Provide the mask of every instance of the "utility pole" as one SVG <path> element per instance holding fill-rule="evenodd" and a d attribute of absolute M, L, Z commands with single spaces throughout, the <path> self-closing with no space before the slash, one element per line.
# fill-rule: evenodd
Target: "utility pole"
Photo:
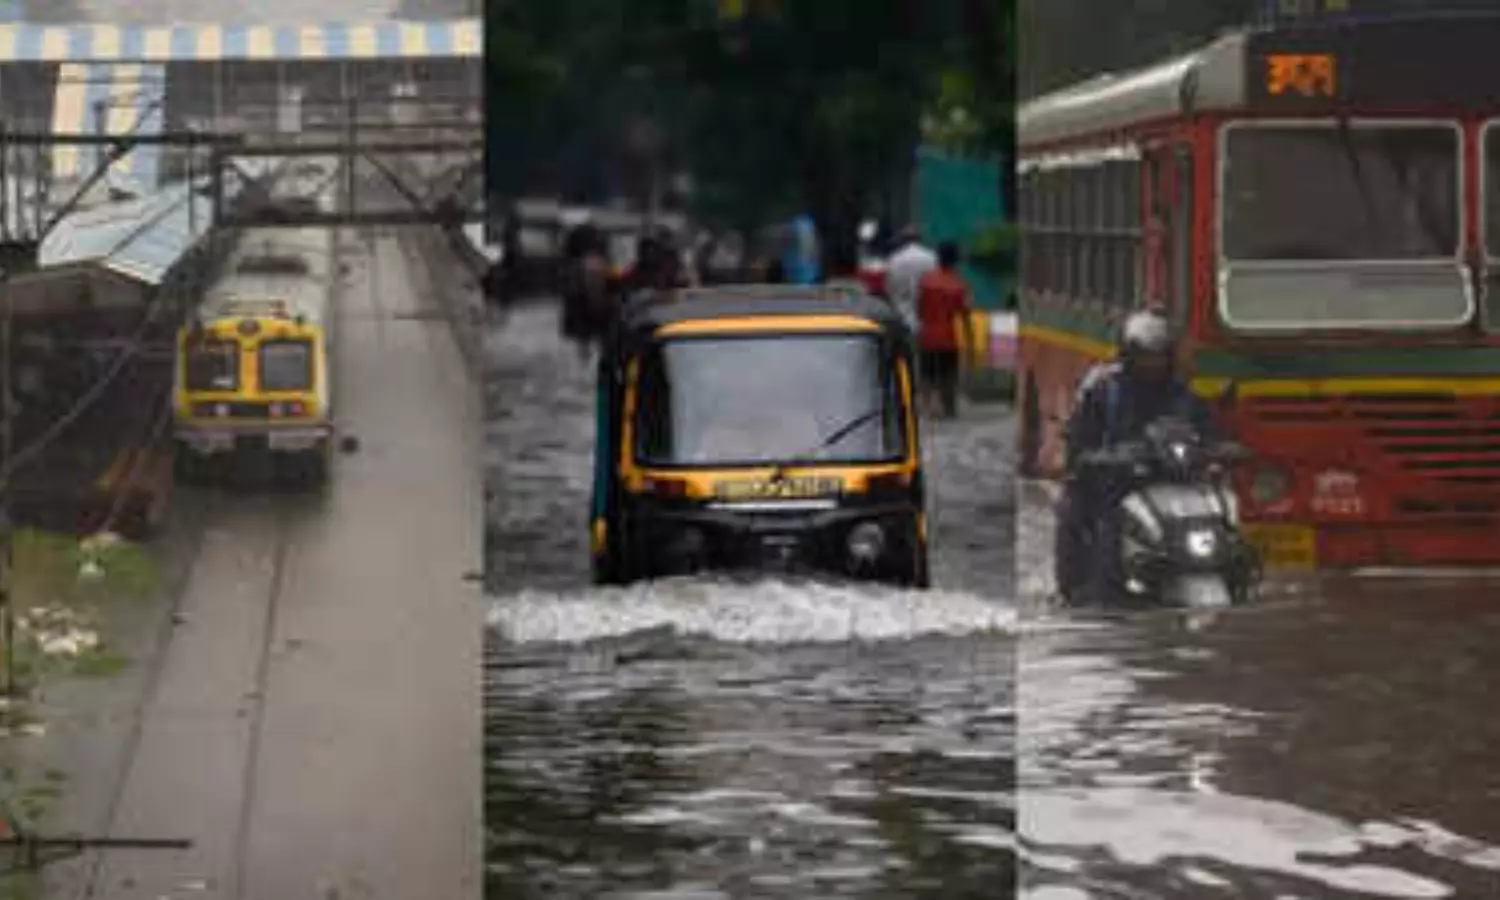
<path fill-rule="evenodd" d="M 12 335 L 14 300 L 8 289 L 10 262 L 6 261 L 0 268 L 0 304 L 4 305 L 3 320 L 0 324 L 0 375 L 3 379 L 3 394 L 0 398 L 3 408 L 0 412 L 0 652 L 3 656 L 4 696 L 13 698 L 19 693 L 15 670 L 15 613 L 13 599 L 13 523 L 11 518 L 14 402 L 13 394 Z M 0 156 L 8 156 L 10 148 L 4 124 L 0 124 Z M 8 194 L 11 186 L 5 183 L 0 188 Z"/>
<path fill-rule="evenodd" d="M 15 614 L 13 592 L 13 523 L 11 515 L 13 472 L 13 427 L 14 409 L 12 343 L 14 301 L 7 289 L 8 269 L 0 267 L 0 303 L 4 304 L 3 319 L 0 323 L 0 375 L 3 379 L 3 394 L 0 398 L 3 408 L 0 412 L 0 457 L 3 461 L 0 471 L 0 643 L 0 650 L 3 654 L 4 694 L 10 698 L 19 694 L 15 670 Z"/>

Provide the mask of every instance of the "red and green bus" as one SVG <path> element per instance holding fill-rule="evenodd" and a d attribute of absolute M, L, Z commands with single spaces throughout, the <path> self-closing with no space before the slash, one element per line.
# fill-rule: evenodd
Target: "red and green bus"
<path fill-rule="evenodd" d="M 1258 454 L 1237 483 L 1243 521 L 1273 567 L 1353 569 L 1380 567 L 1487 566 L 1500 563 L 1500 52 L 1500 18 L 1497 14 L 1309 24 L 1226 34 L 1196 52 L 1135 72 L 1103 76 L 1032 100 L 1019 113 L 1018 177 L 1023 238 L 1019 361 L 1020 449 L 1024 471 L 1045 476 L 1059 471 L 1062 429 L 1081 375 L 1111 351 L 1113 329 L 1128 310 L 1144 301 L 1169 311 L 1184 337 L 1183 358 L 1196 390 L 1216 404 L 1228 429 Z"/>

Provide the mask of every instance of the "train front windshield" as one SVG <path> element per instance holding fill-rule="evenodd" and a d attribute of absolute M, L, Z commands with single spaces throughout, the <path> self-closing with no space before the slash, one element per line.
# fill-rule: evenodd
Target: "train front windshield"
<path fill-rule="evenodd" d="M 233 391 L 238 389 L 238 374 L 239 348 L 235 343 L 221 340 L 203 340 L 189 345 L 186 357 L 186 388 L 191 391 Z"/>
<path fill-rule="evenodd" d="M 879 463 L 900 460 L 905 452 L 901 397 L 891 359 L 875 336 L 838 334 L 675 339 L 656 346 L 643 357 L 638 384 L 636 455 L 642 464 L 668 466 L 727 466 L 801 462 L 830 464 Z"/>
<path fill-rule="evenodd" d="M 313 382 L 311 343 L 303 340 L 277 340 L 264 343 L 260 349 L 260 386 L 262 391 L 303 391 L 311 389 Z"/>

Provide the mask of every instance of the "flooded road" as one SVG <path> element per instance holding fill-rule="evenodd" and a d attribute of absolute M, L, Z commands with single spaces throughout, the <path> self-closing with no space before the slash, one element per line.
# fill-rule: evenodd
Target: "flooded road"
<path fill-rule="evenodd" d="M 1038 603 L 1050 588 L 1050 520 L 1041 489 L 1021 488 L 1020 564 L 1026 635 L 1020 651 L 1019 816 L 1024 861 L 1023 896 L 1035 900 L 1142 898 L 1500 898 L 1500 772 L 1493 759 L 1500 732 L 1490 691 L 1500 675 L 1500 623 L 1492 585 L 1409 581 L 1353 584 L 1282 592 L 1259 605 L 1200 620 L 1165 611 L 1109 621 L 1046 611 Z"/>
<path fill-rule="evenodd" d="M 740 585 L 691 580 L 600 591 L 587 585 L 586 527 L 593 425 L 592 370 L 557 340 L 554 311 L 525 307 L 489 336 L 487 469 L 491 603 L 486 688 L 487 884 L 494 897 L 992 897 L 1013 879 L 1013 653 L 1009 553 L 1013 540 L 1007 424 L 993 408 L 970 408 L 967 420 L 938 426 L 929 438 L 936 590 L 927 592 L 771 583 Z"/>

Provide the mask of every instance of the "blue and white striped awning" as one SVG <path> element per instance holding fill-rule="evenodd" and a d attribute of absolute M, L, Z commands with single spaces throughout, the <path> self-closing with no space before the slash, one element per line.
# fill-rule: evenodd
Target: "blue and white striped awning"
<path fill-rule="evenodd" d="M 68 63 L 60 65 L 54 103 L 52 129 L 57 132 L 118 135 L 162 133 L 166 88 L 166 66 L 158 64 L 122 63 L 118 64 Z M 109 174 L 112 181 L 150 190 L 158 185 L 161 154 L 160 145 L 139 145 L 114 164 Z M 61 180 L 81 179 L 91 175 L 108 150 L 100 146 L 56 145 L 52 150 L 52 175 Z"/>
<path fill-rule="evenodd" d="M 0 24 L 0 62 L 86 63 L 91 62 L 207 62 L 237 60 L 357 60 L 419 58 L 478 58 L 482 56 L 482 19 L 477 18 L 424 22 L 394 21 L 360 24 L 286 25 L 244 25 L 204 24 L 165 26 L 135 26 L 98 23 L 56 26 L 22 23 Z"/>

